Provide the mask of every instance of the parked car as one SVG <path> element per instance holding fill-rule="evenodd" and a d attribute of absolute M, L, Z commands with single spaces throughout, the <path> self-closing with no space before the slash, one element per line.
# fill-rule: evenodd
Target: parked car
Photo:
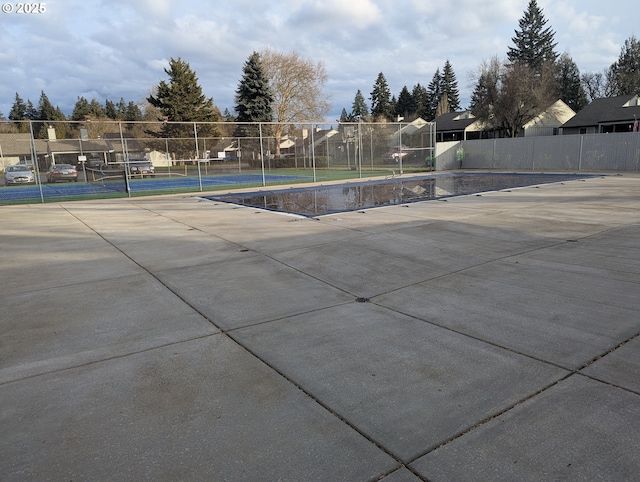
<path fill-rule="evenodd" d="M 8 166 L 4 174 L 5 181 L 5 185 L 7 186 L 25 184 L 35 184 L 35 178 L 34 174 L 29 167 L 23 164 L 18 164 L 16 165 Z"/>
<path fill-rule="evenodd" d="M 398 163 L 400 159 L 404 159 L 407 155 L 408 151 L 405 146 L 402 146 L 402 149 L 394 148 L 396 149 L 391 150 L 383 155 L 383 163 Z"/>
<path fill-rule="evenodd" d="M 128 166 L 129 164 L 129 172 L 131 176 L 138 176 L 144 177 L 144 175 L 153 176 L 155 175 L 154 165 L 149 161 L 145 159 L 129 159 Z"/>
<path fill-rule="evenodd" d="M 67 164 L 56 164 L 51 166 L 47 173 L 47 183 L 54 183 L 60 181 L 78 181 L 78 174 L 77 170 L 74 166 Z"/>
<path fill-rule="evenodd" d="M 85 164 L 87 168 L 92 169 L 101 169 L 105 167 L 105 164 L 103 160 L 98 158 L 91 158 L 87 160 L 86 164 Z"/>

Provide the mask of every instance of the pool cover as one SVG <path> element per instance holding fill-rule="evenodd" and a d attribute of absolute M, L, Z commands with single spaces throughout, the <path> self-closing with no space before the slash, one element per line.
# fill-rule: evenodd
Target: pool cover
<path fill-rule="evenodd" d="M 593 176 L 578 174 L 539 174 L 517 173 L 451 173 L 407 178 L 399 178 L 331 185 L 294 188 L 283 190 L 264 190 L 252 192 L 205 196 L 206 199 L 295 214 L 311 217 L 321 215 L 442 198 L 557 182 L 584 179 Z"/>

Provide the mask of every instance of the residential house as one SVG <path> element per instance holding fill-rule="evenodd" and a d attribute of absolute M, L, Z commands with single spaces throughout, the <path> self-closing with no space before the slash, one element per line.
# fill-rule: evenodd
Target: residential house
<path fill-rule="evenodd" d="M 561 128 L 562 134 L 589 134 L 602 133 L 629 132 L 633 131 L 635 122 L 640 119 L 640 105 L 638 95 L 626 95 L 614 97 L 595 99 L 569 120 L 563 124 Z"/>
<path fill-rule="evenodd" d="M 446 113 L 436 118 L 436 134 L 438 142 L 469 140 L 493 137 L 500 137 L 500 133 L 491 132 L 484 129 L 484 124 L 474 116 L 469 110 L 458 112 Z M 523 125 L 519 135 L 523 137 L 557 135 L 561 126 L 577 114 L 562 100 L 558 100 L 527 123 Z"/>
<path fill-rule="evenodd" d="M 523 126 L 522 133 L 523 137 L 544 136 L 557 135 L 561 126 L 562 126 L 576 115 L 575 111 L 569 107 L 566 103 L 558 99 L 555 103 L 528 122 Z"/>
<path fill-rule="evenodd" d="M 27 164 L 31 164 L 32 160 L 31 151 L 31 137 L 29 133 L 0 133 L 0 169 L 4 171 L 7 166 L 20 163 Z"/>
<path fill-rule="evenodd" d="M 469 110 L 457 112 L 451 112 L 440 115 L 435 119 L 436 127 L 436 138 L 437 142 L 443 142 L 479 139 L 487 136 L 487 132 L 482 130 L 482 125 Z"/>

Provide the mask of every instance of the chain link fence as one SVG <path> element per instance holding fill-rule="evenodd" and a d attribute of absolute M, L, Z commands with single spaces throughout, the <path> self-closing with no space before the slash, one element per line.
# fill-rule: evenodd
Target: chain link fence
<path fill-rule="evenodd" d="M 33 179 L 20 179 L 12 184 L 24 184 L 18 187 L 1 186 L 0 203 L 74 199 L 228 189 L 234 187 L 246 187 L 395 175 L 410 172 L 425 172 L 435 168 L 435 124 L 419 120 L 409 123 L 312 123 L 292 126 L 273 123 L 234 123 L 124 122 L 87 119 L 81 122 L 6 121 L 0 126 L 0 169 L 4 174 L 14 165 L 28 166 L 34 175 Z"/>

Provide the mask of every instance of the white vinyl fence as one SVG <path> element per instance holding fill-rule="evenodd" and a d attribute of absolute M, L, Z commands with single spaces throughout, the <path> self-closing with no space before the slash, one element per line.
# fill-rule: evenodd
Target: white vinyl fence
<path fill-rule="evenodd" d="M 464 169 L 485 169 L 539 171 L 640 171 L 640 132 L 623 133 L 529 137 L 463 141 L 437 144 L 437 170 Z"/>

